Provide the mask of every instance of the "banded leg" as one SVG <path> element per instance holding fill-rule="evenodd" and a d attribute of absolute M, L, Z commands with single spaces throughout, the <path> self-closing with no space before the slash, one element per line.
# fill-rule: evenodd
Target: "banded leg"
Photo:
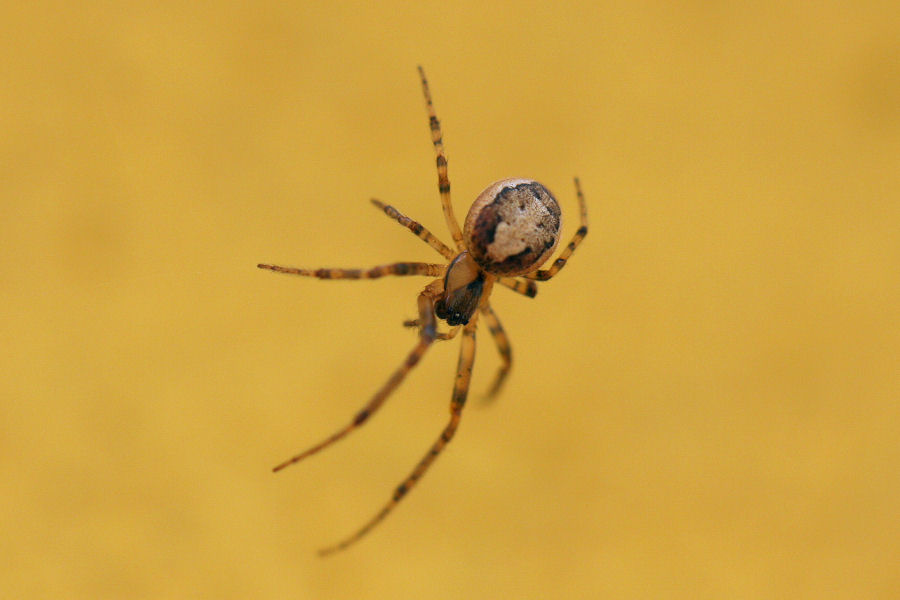
<path fill-rule="evenodd" d="M 434 306 L 435 300 L 441 293 L 443 286 L 442 280 L 437 280 L 428 285 L 419 296 L 418 301 L 419 318 L 422 325 L 419 336 L 419 342 L 407 356 L 404 362 L 356 415 L 350 423 L 324 440 L 274 467 L 272 471 L 276 472 L 300 461 L 309 456 L 314 454 L 336 442 L 366 422 L 381 406 L 387 398 L 399 385 L 408 373 L 420 360 L 436 338 L 436 318 L 434 314 Z"/>
<path fill-rule="evenodd" d="M 360 269 L 339 269 L 335 268 L 307 269 L 287 267 L 268 264 L 258 264 L 257 267 L 283 273 L 325 279 L 373 279 L 389 275 L 402 276 L 420 275 L 425 276 L 440 277 L 444 275 L 448 265 L 413 262 L 402 262 L 378 266 L 366 270 Z"/>
<path fill-rule="evenodd" d="M 511 277 L 501 277 L 496 281 L 502 285 L 516 292 L 531 298 L 535 297 L 538 291 L 537 284 L 531 280 L 522 280 Z"/>
<path fill-rule="evenodd" d="M 373 198 L 371 202 L 388 216 L 407 228 L 417 236 L 442 255 L 449 260 L 454 257 L 455 252 L 448 247 L 422 225 L 415 221 L 405 216 L 393 207 Z"/>
<path fill-rule="evenodd" d="M 444 152 L 441 127 L 436 115 L 426 77 L 422 67 L 418 65 L 418 70 L 426 103 L 432 140 L 436 156 L 436 163 L 438 175 L 438 184 L 442 206 L 446 222 L 458 250 L 464 249 L 462 232 L 453 212 L 450 194 L 450 183 L 448 178 L 447 159 Z"/>
<path fill-rule="evenodd" d="M 498 394 L 511 368 L 512 362 L 511 345 L 499 319 L 494 312 L 489 304 L 480 307 L 481 312 L 493 337 L 501 358 L 501 365 L 487 394 L 486 399 L 491 400 Z"/>
<path fill-rule="evenodd" d="M 410 474 L 396 489 L 391 498 L 379 512 L 356 532 L 337 544 L 320 550 L 321 557 L 344 549 L 360 539 L 385 518 L 421 478 L 454 435 L 458 426 L 470 383 L 475 353 L 475 329 L 477 313 L 464 328 L 456 377 L 450 407 L 450 420 L 438 438 Z"/>
<path fill-rule="evenodd" d="M 523 276 L 529 279 L 544 281 L 548 280 L 558 273 L 564 266 L 586 235 L 588 230 L 588 222 L 586 205 L 578 177 L 577 176 L 574 180 L 580 207 L 581 219 L 581 225 L 570 242 L 553 264 L 549 270 L 538 270 Z"/>
<path fill-rule="evenodd" d="M 450 328 L 446 333 L 442 332 L 436 332 L 436 340 L 450 340 L 455 338 L 462 326 L 456 326 Z M 419 319 L 414 319 L 412 320 L 406 320 L 402 323 L 404 327 L 413 328 L 419 328 Z"/>

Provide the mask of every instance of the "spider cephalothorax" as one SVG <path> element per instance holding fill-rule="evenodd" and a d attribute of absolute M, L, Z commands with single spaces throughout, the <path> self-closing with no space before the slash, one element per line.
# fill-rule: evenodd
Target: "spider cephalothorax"
<path fill-rule="evenodd" d="M 419 340 L 403 363 L 347 425 L 319 443 L 275 467 L 278 471 L 307 457 L 339 440 L 368 420 L 419 361 L 434 341 L 454 338 L 462 328 L 461 350 L 450 406 L 450 420 L 427 453 L 395 491 L 388 503 L 358 531 L 338 544 L 321 550 L 323 555 L 345 548 L 362 537 L 386 516 L 422 476 L 455 434 L 467 396 L 474 361 L 476 328 L 479 315 L 485 319 L 501 356 L 501 364 L 487 397 L 496 396 L 511 367 L 511 351 L 509 341 L 489 301 L 495 282 L 531 298 L 537 294 L 536 281 L 549 280 L 561 269 L 587 233 L 587 211 L 578 178 L 575 183 L 580 209 L 581 225 L 570 242 L 548 270 L 538 269 L 553 253 L 559 242 L 562 224 L 560 206 L 547 188 L 534 180 L 517 178 L 500 180 L 487 187 L 474 202 L 461 230 L 452 210 L 447 165 L 440 125 L 435 113 L 424 71 L 418 67 L 428 112 L 432 141 L 435 148 L 439 190 L 445 219 L 454 241 L 454 248 L 448 247 L 421 225 L 378 200 L 371 201 L 387 215 L 406 227 L 443 256 L 448 263 L 401 262 L 367 269 L 304 269 L 263 264 L 257 267 L 284 273 L 328 279 L 368 279 L 391 275 L 423 275 L 435 278 L 418 296 L 418 318 L 405 323 L 418 329 Z M 447 332 L 437 332 L 437 319 L 446 321 L 452 328 Z"/>
<path fill-rule="evenodd" d="M 486 275 L 482 269 L 473 259 L 469 252 L 464 251 L 457 255 L 448 266 L 443 281 L 443 291 L 435 303 L 435 313 L 437 317 L 446 321 L 451 326 L 467 324 L 478 306 L 484 290 Z"/>

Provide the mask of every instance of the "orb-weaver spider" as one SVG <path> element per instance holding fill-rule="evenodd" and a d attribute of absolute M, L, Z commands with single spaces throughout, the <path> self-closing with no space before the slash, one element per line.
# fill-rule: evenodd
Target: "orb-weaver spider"
<path fill-rule="evenodd" d="M 475 333 L 479 316 L 484 318 L 500 353 L 502 362 L 488 393 L 490 398 L 498 393 L 511 367 L 511 351 L 509 341 L 489 301 L 495 282 L 532 298 L 538 293 L 535 281 L 546 281 L 558 273 L 587 234 L 587 211 L 579 180 L 574 180 L 580 208 L 581 227 L 548 270 L 538 270 L 558 246 L 561 229 L 561 211 L 553 195 L 540 183 L 527 179 L 504 179 L 491 184 L 475 200 L 461 230 L 453 212 L 441 128 L 436 116 L 424 70 L 418 67 L 428 114 L 432 140 L 435 151 L 439 190 L 444 216 L 454 242 L 454 248 L 448 247 L 421 225 L 378 200 L 371 201 L 388 216 L 407 228 L 443 256 L 449 263 L 402 262 L 368 269 L 322 269 L 314 270 L 259 264 L 259 268 L 290 274 L 328 279 L 370 279 L 390 275 L 404 276 L 417 275 L 436 277 L 418 296 L 418 319 L 404 323 L 418 329 L 418 341 L 403 363 L 347 425 L 319 443 L 275 467 L 276 472 L 324 449 L 366 422 L 380 407 L 422 357 L 435 340 L 453 338 L 462 327 L 461 348 L 450 406 L 450 419 L 438 438 L 380 511 L 351 536 L 336 544 L 318 551 L 322 556 L 344 549 L 361 538 L 386 517 L 422 476 L 455 434 L 468 393 L 475 353 Z M 446 333 L 437 332 L 437 320 L 443 320 L 453 327 Z"/>

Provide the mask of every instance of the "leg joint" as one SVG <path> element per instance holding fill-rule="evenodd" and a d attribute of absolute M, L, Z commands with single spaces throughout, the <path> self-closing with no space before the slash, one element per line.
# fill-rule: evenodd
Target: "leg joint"
<path fill-rule="evenodd" d="M 406 483 L 402 483 L 404 484 L 399 485 L 395 491 L 393 498 L 395 501 L 399 501 L 406 494 L 408 490 Z"/>
<path fill-rule="evenodd" d="M 368 410 L 364 409 L 357 414 L 353 422 L 354 426 L 358 426 L 365 422 L 368 418 L 370 416 L 370 412 Z"/>

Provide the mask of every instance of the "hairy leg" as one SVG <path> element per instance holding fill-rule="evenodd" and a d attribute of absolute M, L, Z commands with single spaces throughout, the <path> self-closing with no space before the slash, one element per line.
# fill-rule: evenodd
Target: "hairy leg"
<path fill-rule="evenodd" d="M 419 66 L 418 68 L 427 109 L 432 140 L 436 156 L 436 163 L 438 175 L 438 184 L 442 207 L 448 227 L 458 250 L 464 249 L 462 232 L 453 212 L 450 195 L 450 183 L 448 178 L 447 159 L 444 152 L 441 128 L 434 109 L 428 84 L 423 68 Z"/>
<path fill-rule="evenodd" d="M 444 275 L 447 264 L 436 264 L 413 262 L 402 262 L 378 266 L 368 269 L 346 269 L 332 268 L 308 269 L 287 267 L 268 264 L 257 264 L 258 268 L 271 270 L 276 272 L 325 279 L 372 279 L 390 275 L 399 276 L 409 276 L 418 275 L 435 277 Z"/>
<path fill-rule="evenodd" d="M 489 304 L 480 307 L 481 312 L 492 335 L 500 355 L 501 359 L 501 365 L 487 394 L 487 399 L 491 400 L 498 394 L 511 368 L 512 362 L 511 345 L 499 319 Z"/>
<path fill-rule="evenodd" d="M 529 280 L 522 280 L 511 277 L 501 277 L 496 281 L 500 284 L 516 292 L 531 298 L 535 297 L 538 291 L 536 282 Z"/>
<path fill-rule="evenodd" d="M 382 405 L 388 397 L 400 384 L 412 368 L 417 364 L 436 338 L 436 318 L 434 314 L 434 301 L 443 289 L 441 280 L 435 280 L 418 297 L 419 320 L 421 324 L 419 336 L 419 342 L 410 352 L 403 363 L 391 376 L 388 380 L 356 415 L 350 423 L 319 443 L 298 454 L 276 466 L 273 471 L 278 471 L 318 452 L 344 437 L 365 423 Z"/>
<path fill-rule="evenodd" d="M 385 518 L 421 478 L 445 447 L 452 439 L 458 426 L 466 399 L 470 383 L 475 353 L 475 329 L 477 322 L 477 312 L 475 317 L 464 327 L 456 378 L 450 405 L 450 419 L 438 438 L 408 476 L 396 489 L 391 498 L 374 517 L 353 534 L 335 545 L 321 549 L 318 554 L 324 556 L 344 549 L 360 539 Z"/>
<path fill-rule="evenodd" d="M 587 234 L 588 228 L 588 222 L 586 205 L 578 177 L 574 180 L 580 208 L 581 225 L 570 242 L 553 264 L 549 270 L 538 270 L 524 275 L 525 278 L 543 281 L 548 280 L 558 273 L 562 269 L 577 247 Z"/>
<path fill-rule="evenodd" d="M 392 206 L 386 204 L 376 199 L 371 199 L 371 202 L 388 216 L 404 226 L 438 252 L 449 260 L 454 257 L 455 252 L 448 247 L 421 224 L 405 216 Z"/>

